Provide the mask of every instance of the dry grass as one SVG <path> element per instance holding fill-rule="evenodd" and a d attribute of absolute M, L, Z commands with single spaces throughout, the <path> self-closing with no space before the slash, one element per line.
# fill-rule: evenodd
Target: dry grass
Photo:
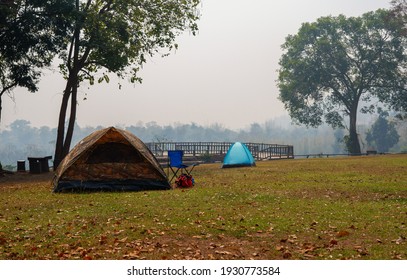
<path fill-rule="evenodd" d="M 253 168 L 221 169 L 219 164 L 202 165 L 195 168 L 194 175 L 197 185 L 193 189 L 182 190 L 123 193 L 52 194 L 50 182 L 51 175 L 14 175 L 0 179 L 0 259 L 407 259 L 406 223 L 407 219 L 407 155 L 381 156 L 309 159 L 260 162 Z"/>

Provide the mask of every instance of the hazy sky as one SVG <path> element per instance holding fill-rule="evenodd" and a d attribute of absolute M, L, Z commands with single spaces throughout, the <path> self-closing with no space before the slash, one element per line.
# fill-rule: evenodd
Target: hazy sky
<path fill-rule="evenodd" d="M 196 37 L 186 33 L 177 39 L 180 48 L 167 57 L 156 56 L 149 60 L 140 73 L 144 83 L 135 85 L 122 81 L 123 86 L 120 91 L 114 79 L 110 83 L 89 87 L 85 84 L 80 87 L 81 96 L 78 107 L 77 121 L 80 126 L 93 126 L 130 125 L 140 123 L 156 122 L 160 125 L 180 123 L 196 123 L 202 125 L 221 124 L 227 128 L 236 129 L 243 128 L 255 122 L 260 123 L 287 114 L 278 98 L 278 90 L 276 86 L 278 63 L 281 53 L 281 47 L 287 35 L 296 33 L 303 22 L 312 22 L 322 16 L 344 14 L 348 16 L 358 16 L 368 11 L 389 7 L 389 0 L 202 0 L 201 11 L 202 16 L 199 22 L 199 32 Z M 2 129 L 17 119 L 29 119 L 32 125 L 56 127 L 57 123 L 62 94 L 65 83 L 56 69 L 43 75 L 39 92 L 33 94 L 21 89 L 15 90 L 14 103 L 7 96 L 3 97 Z"/>

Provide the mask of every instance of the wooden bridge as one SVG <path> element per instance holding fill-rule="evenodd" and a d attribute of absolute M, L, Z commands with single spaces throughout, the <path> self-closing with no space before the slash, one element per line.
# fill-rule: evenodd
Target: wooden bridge
<path fill-rule="evenodd" d="M 234 142 L 151 142 L 146 144 L 153 154 L 157 157 L 167 157 L 167 150 L 183 150 L 185 156 L 202 157 L 210 157 L 212 156 L 217 157 L 221 156 L 222 158 L 227 152 L 229 148 Z M 244 143 L 248 148 L 256 160 L 287 159 L 294 159 L 294 147 L 290 145 L 267 144 L 261 143 Z"/>

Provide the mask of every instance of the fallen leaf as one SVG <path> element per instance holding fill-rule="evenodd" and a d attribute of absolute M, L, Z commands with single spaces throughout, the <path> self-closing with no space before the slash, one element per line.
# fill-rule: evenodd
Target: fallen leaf
<path fill-rule="evenodd" d="M 232 255 L 232 253 L 227 251 L 215 251 L 216 254 L 225 255 Z"/>
<path fill-rule="evenodd" d="M 398 245 L 399 245 L 404 242 L 405 238 L 405 237 L 402 236 L 397 239 L 390 241 L 392 242 Z"/>
<path fill-rule="evenodd" d="M 339 231 L 336 235 L 337 239 L 338 238 L 344 237 L 350 235 L 350 232 L 349 232 L 345 230 L 341 231 Z"/>
<path fill-rule="evenodd" d="M 128 239 L 128 237 L 125 237 L 116 241 L 119 243 L 125 243 Z"/>
<path fill-rule="evenodd" d="M 313 259 L 316 257 L 310 254 L 304 254 L 303 257 L 307 259 Z"/>
<path fill-rule="evenodd" d="M 7 239 L 3 237 L 0 237 L 0 245 L 8 244 L 7 243 Z"/>
<path fill-rule="evenodd" d="M 280 246 L 278 245 L 275 247 L 276 251 L 282 251 L 286 248 L 284 246 Z"/>
<path fill-rule="evenodd" d="M 364 256 L 368 255 L 368 253 L 366 249 L 365 249 L 361 246 L 355 246 L 355 250 L 362 256 Z"/>
<path fill-rule="evenodd" d="M 283 254 L 283 258 L 286 259 L 288 259 L 292 257 L 292 255 L 289 251 L 285 251 Z"/>
<path fill-rule="evenodd" d="M 99 239 L 99 244 L 102 245 L 107 243 L 107 236 L 105 235 L 101 235 Z"/>

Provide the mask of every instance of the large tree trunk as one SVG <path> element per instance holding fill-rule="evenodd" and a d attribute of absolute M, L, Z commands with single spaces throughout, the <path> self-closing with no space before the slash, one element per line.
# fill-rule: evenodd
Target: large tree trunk
<path fill-rule="evenodd" d="M 54 169 L 58 167 L 59 164 L 69 152 L 73 134 L 74 126 L 76 118 L 77 95 L 78 81 L 78 74 L 81 68 L 79 58 L 80 32 L 81 28 L 79 24 L 78 24 L 75 29 L 71 44 L 67 62 L 67 67 L 69 70 L 69 76 L 67 80 L 67 84 L 64 92 L 61 107 L 58 124 L 57 137 L 54 159 Z M 69 99 L 71 99 L 71 105 L 68 126 L 66 136 L 65 133 L 65 123 Z M 79 12 L 79 0 L 76 0 L 76 8 Z"/>
<path fill-rule="evenodd" d="M 1 120 L 2 106 L 2 93 L 0 96 L 0 122 L 1 124 Z"/>
<path fill-rule="evenodd" d="M 352 155 L 359 155 L 361 154 L 361 150 L 360 143 L 358 138 L 357 129 L 357 106 L 351 110 L 349 117 L 350 117 L 349 134 L 349 141 L 347 144 L 349 151 Z"/>
<path fill-rule="evenodd" d="M 67 84 L 63 95 L 60 112 L 58 125 L 56 146 L 55 150 L 54 161 L 54 168 L 57 168 L 59 164 L 68 153 L 69 153 L 73 135 L 75 120 L 76 120 L 77 102 L 77 92 L 78 84 L 77 80 L 78 72 L 76 71 L 71 71 L 67 81 Z M 65 135 L 65 124 L 67 113 L 69 100 L 71 101 L 71 105 L 70 109 L 69 120 L 67 130 Z"/>
<path fill-rule="evenodd" d="M 63 149 L 64 145 L 65 131 L 65 120 L 67 111 L 68 103 L 71 93 L 71 87 L 68 79 L 67 84 L 65 90 L 63 94 L 60 111 L 57 132 L 57 137 L 54 158 L 54 169 L 56 169 L 64 157 Z"/>
<path fill-rule="evenodd" d="M 75 81 L 72 86 L 71 102 L 71 106 L 70 117 L 67 130 L 65 141 L 63 149 L 63 157 L 65 157 L 69 152 L 72 140 L 75 122 L 76 118 L 77 100 L 77 87 L 78 89 L 76 78 Z"/>

